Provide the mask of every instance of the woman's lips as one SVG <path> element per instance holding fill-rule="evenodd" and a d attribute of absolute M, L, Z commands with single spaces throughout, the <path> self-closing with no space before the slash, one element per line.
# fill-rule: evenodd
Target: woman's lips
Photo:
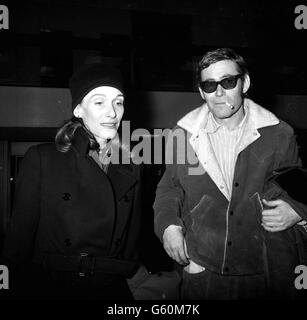
<path fill-rule="evenodd" d="M 118 123 L 102 123 L 99 125 L 110 128 L 115 128 L 117 124 Z"/>

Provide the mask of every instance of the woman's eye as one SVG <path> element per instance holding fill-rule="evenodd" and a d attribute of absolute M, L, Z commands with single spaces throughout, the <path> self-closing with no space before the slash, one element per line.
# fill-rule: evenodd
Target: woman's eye
<path fill-rule="evenodd" d="M 118 106 L 123 106 L 123 101 L 117 101 L 116 104 Z"/>
<path fill-rule="evenodd" d="M 101 101 L 96 101 L 95 100 L 94 105 L 99 106 L 100 106 L 104 103 Z"/>

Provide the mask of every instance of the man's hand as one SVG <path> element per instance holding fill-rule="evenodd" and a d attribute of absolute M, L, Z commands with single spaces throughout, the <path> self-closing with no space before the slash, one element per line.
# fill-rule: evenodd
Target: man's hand
<path fill-rule="evenodd" d="M 263 210 L 262 215 L 262 225 L 264 229 L 270 232 L 276 232 L 285 230 L 291 227 L 301 220 L 301 218 L 288 203 L 283 200 L 279 199 L 270 201 L 263 199 L 263 204 L 270 208 Z"/>
<path fill-rule="evenodd" d="M 187 253 L 186 243 L 182 232 L 182 227 L 174 225 L 169 225 L 165 230 L 163 236 L 163 242 L 164 248 L 170 257 L 182 265 L 186 265 L 189 264 L 189 257 Z"/>

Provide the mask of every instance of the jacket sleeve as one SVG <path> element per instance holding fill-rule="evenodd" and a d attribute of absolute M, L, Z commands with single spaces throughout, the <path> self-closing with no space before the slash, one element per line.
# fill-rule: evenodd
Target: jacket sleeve
<path fill-rule="evenodd" d="M 274 170 L 277 170 L 282 168 L 295 167 L 302 167 L 302 163 L 300 158 L 299 153 L 298 147 L 293 129 L 287 124 L 283 122 L 280 124 L 284 126 L 284 130 L 282 130 L 278 136 L 278 140 L 276 144 L 277 150 L 275 161 Z M 289 203 L 290 205 L 302 219 L 307 220 L 307 206 L 294 200 L 284 192 L 281 198 L 285 201 Z"/>
<path fill-rule="evenodd" d="M 154 203 L 154 224 L 155 232 L 158 237 L 162 241 L 163 234 L 166 228 L 170 225 L 175 225 L 180 226 L 184 228 L 183 222 L 181 219 L 181 215 L 183 204 L 184 195 L 184 191 L 179 181 L 178 176 L 178 165 L 175 157 L 177 153 L 176 147 L 176 143 L 171 143 L 171 138 L 173 142 L 173 136 L 171 132 L 167 139 L 166 150 L 166 159 L 170 160 L 166 166 L 164 174 L 157 187 L 156 193 L 156 197 Z"/>
<path fill-rule="evenodd" d="M 8 228 L 5 236 L 3 252 L 3 258 L 6 263 L 16 265 L 29 261 L 33 248 L 37 228 L 39 219 L 40 205 L 40 158 L 37 147 L 31 147 L 27 152 L 22 162 L 17 180 L 12 215 L 10 219 Z"/>
<path fill-rule="evenodd" d="M 141 229 L 142 209 L 142 203 L 143 199 L 142 192 L 142 182 L 143 170 L 142 165 L 133 165 L 134 171 L 135 176 L 137 180 L 137 184 L 136 184 L 134 193 L 132 210 L 130 220 L 129 227 L 127 231 L 127 237 L 125 243 L 125 254 L 124 258 L 130 260 L 139 262 L 140 246 L 139 242 Z"/>

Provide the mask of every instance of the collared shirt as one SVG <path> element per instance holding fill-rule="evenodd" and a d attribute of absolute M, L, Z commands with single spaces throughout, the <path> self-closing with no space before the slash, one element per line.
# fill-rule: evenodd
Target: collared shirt
<path fill-rule="evenodd" d="M 218 163 L 229 193 L 229 198 L 231 197 L 233 180 L 235 166 L 239 150 L 238 151 L 238 146 L 241 138 L 244 133 L 248 110 L 247 108 L 244 108 L 245 112 L 245 115 L 240 124 L 230 131 L 226 126 L 217 123 L 212 114 L 213 113 L 209 113 L 208 120 L 204 132 L 207 132 L 214 154 Z"/>

